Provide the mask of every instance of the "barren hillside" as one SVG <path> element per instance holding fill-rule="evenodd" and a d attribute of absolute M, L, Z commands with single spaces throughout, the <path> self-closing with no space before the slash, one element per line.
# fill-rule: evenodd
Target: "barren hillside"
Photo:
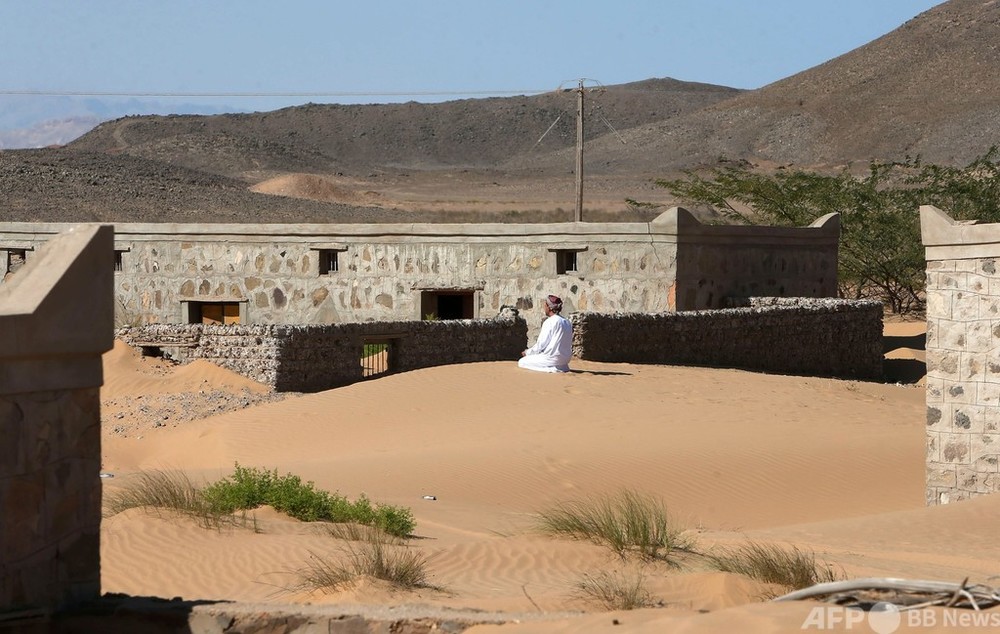
<path fill-rule="evenodd" d="M 764 87 L 671 120 L 659 122 L 627 131 L 628 150 L 623 150 L 615 140 L 606 138 L 593 145 L 590 151 L 617 162 L 617 169 L 647 169 L 650 156 L 660 156 L 665 170 L 714 162 L 720 156 L 768 163 L 810 166 L 838 166 L 850 163 L 866 164 L 871 159 L 895 160 L 918 155 L 930 163 L 965 164 L 1000 142 L 1000 66 L 997 62 L 1000 43 L 1000 4 L 993 0 L 951 0 L 921 14 L 885 36 L 826 63 Z"/>
<path fill-rule="evenodd" d="M 62 149 L 0 152 L 0 201 L 8 219 L 257 222 L 482 221 L 559 221 L 571 219 L 574 202 L 575 91 L 561 90 L 535 96 L 460 100 L 437 104 L 311 105 L 244 115 L 130 117 L 106 123 Z M 995 0 L 951 0 L 924 13 L 881 38 L 819 66 L 752 92 L 662 78 L 586 91 L 585 219 L 642 219 L 651 213 L 627 208 L 626 197 L 665 205 L 674 202 L 652 180 L 727 158 L 762 164 L 829 168 L 918 155 L 930 162 L 963 164 L 1000 141 L 1000 65 L 996 64 L 1000 35 L 1000 4 Z"/>

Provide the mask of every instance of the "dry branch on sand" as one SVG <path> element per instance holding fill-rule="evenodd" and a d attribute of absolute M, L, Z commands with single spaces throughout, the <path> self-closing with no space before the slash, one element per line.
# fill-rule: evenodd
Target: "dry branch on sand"
<path fill-rule="evenodd" d="M 968 578 L 959 583 L 922 580 L 911 580 L 891 578 L 865 578 L 852 580 L 822 583 L 777 597 L 773 601 L 785 601 L 809 599 L 823 600 L 845 606 L 865 607 L 878 603 L 893 603 L 901 611 L 911 610 L 934 606 L 979 610 L 1000 605 L 1000 590 L 980 584 L 967 585 Z"/>

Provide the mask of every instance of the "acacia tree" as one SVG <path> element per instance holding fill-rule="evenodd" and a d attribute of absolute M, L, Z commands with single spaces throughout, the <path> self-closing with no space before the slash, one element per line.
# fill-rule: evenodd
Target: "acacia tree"
<path fill-rule="evenodd" d="M 747 163 L 729 164 L 712 169 L 706 177 L 689 171 L 683 178 L 657 180 L 656 184 L 667 189 L 686 203 L 710 205 L 735 223 L 803 226 L 830 212 L 840 213 L 839 288 L 842 297 L 881 299 L 894 313 L 921 310 L 924 306 L 925 262 L 920 236 L 918 208 L 923 204 L 934 204 L 961 220 L 1000 221 L 1000 168 L 996 147 L 963 168 L 923 164 L 919 159 L 870 163 L 867 175 L 855 176 L 846 169 L 834 175 L 782 168 L 768 174 Z"/>

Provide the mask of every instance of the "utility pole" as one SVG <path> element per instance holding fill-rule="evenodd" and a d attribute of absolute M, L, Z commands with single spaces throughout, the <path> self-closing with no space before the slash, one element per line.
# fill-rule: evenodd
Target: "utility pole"
<path fill-rule="evenodd" d="M 582 77 L 578 80 L 577 97 L 577 128 L 576 151 L 576 167 L 575 171 L 576 183 L 576 201 L 574 217 L 575 222 L 583 222 L 583 157 L 584 135 L 584 83 L 587 79 Z M 618 138 L 625 145 L 625 139 L 618 133 L 604 115 L 598 111 L 594 113 Z M 532 149 L 539 145 L 564 115 L 560 114 L 556 119 L 534 144 Z M 563 88 L 564 82 L 557 89 L 564 94 L 571 90 Z"/>
<path fill-rule="evenodd" d="M 581 223 L 583 219 L 583 156 L 584 134 L 584 80 L 580 78 L 577 93 L 578 91 L 577 108 L 577 129 L 576 152 L 576 207 L 574 220 Z"/>

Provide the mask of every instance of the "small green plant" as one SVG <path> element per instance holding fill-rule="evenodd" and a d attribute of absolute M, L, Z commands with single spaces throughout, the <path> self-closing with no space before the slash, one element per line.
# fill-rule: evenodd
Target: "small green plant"
<path fill-rule="evenodd" d="M 646 587 L 644 577 L 639 573 L 634 574 L 618 573 L 604 571 L 596 574 L 585 574 L 576 585 L 574 594 L 578 599 L 590 603 L 597 603 L 603 610 L 630 610 L 661 605 L 652 596 Z"/>
<path fill-rule="evenodd" d="M 428 557 L 409 547 L 399 539 L 371 527 L 356 527 L 347 532 L 349 541 L 341 548 L 343 556 L 336 560 L 329 560 L 313 555 L 306 569 L 299 571 L 299 582 L 290 589 L 294 591 L 307 591 L 316 590 L 329 592 L 344 588 L 360 578 L 369 577 L 385 581 L 395 588 L 408 590 L 429 587 L 426 566 Z M 336 532 L 330 534 L 338 536 Z"/>
<path fill-rule="evenodd" d="M 353 502 L 339 495 L 315 489 L 313 482 L 304 482 L 297 476 L 290 474 L 280 477 L 276 471 L 242 467 L 237 462 L 233 475 L 199 489 L 183 473 L 171 471 L 140 472 L 135 480 L 122 488 L 109 492 L 104 501 L 106 515 L 113 515 L 131 508 L 169 509 L 195 518 L 204 526 L 219 527 L 225 524 L 248 524 L 245 512 L 266 504 L 301 521 L 349 522 L 374 527 L 390 535 L 404 537 L 413 532 L 416 523 L 409 508 L 380 504 L 374 504 L 363 495 Z"/>
<path fill-rule="evenodd" d="M 675 555 L 679 552 L 691 552 L 695 542 L 672 522 L 662 502 L 650 496 L 623 489 L 618 495 L 594 498 L 590 500 L 567 502 L 539 514 L 539 530 L 547 534 L 568 536 L 578 539 L 585 539 L 608 547 L 623 558 L 630 553 L 634 553 L 644 560 L 660 560 L 676 565 Z"/>
<path fill-rule="evenodd" d="M 762 582 L 775 584 L 791 590 L 809 587 L 818 583 L 836 581 L 839 577 L 830 564 L 822 564 L 817 561 L 814 553 L 802 551 L 793 546 L 785 548 L 777 545 L 754 542 L 749 542 L 740 546 L 721 550 L 716 553 L 710 553 L 707 557 L 709 565 L 716 570 L 740 574 Z"/>
<path fill-rule="evenodd" d="M 388 348 L 388 344 L 384 343 L 369 343 L 363 345 L 362 357 L 364 358 L 376 355 L 384 351 Z"/>
<path fill-rule="evenodd" d="M 268 505 L 297 519 L 306 521 L 352 522 L 376 527 L 391 535 L 403 537 L 410 534 L 416 526 L 411 510 L 401 507 L 372 503 L 363 495 L 353 502 L 339 495 L 315 489 L 313 482 L 304 482 L 297 476 L 290 474 L 279 476 L 276 470 L 271 471 L 240 466 L 237 462 L 233 475 L 212 484 L 204 490 L 204 496 L 211 508 L 219 512 L 226 513 Z"/>

